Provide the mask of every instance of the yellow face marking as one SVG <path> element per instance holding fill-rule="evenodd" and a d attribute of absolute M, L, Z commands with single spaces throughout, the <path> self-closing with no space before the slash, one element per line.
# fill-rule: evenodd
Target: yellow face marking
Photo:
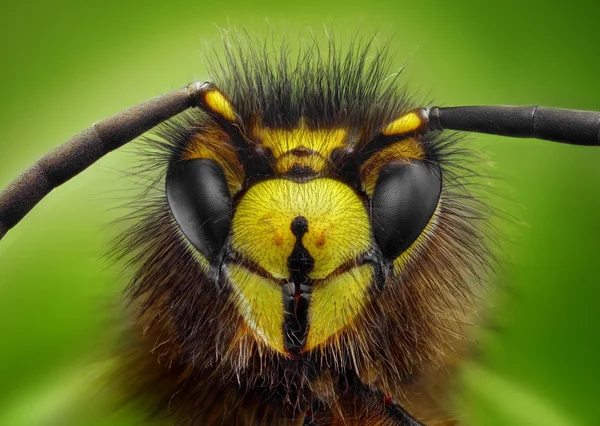
<path fill-rule="evenodd" d="M 281 173 L 283 173 L 291 168 L 290 163 L 290 159 L 283 156 L 298 148 L 305 148 L 313 151 L 317 153 L 321 161 L 313 159 L 315 167 L 321 167 L 315 171 L 322 171 L 326 163 L 323 159 L 328 159 L 334 149 L 343 146 L 348 130 L 344 128 L 330 129 L 309 129 L 303 120 L 298 128 L 292 129 L 275 129 L 259 127 L 254 128 L 252 133 L 254 139 L 258 141 L 263 147 L 270 149 L 275 159 L 275 168 Z"/>
<path fill-rule="evenodd" d="M 273 281 L 255 274 L 240 266 L 231 264 L 228 268 L 231 280 L 235 283 L 233 287 L 236 306 L 247 324 L 266 345 L 283 354 L 286 354 L 283 339 L 282 329 L 284 309 L 281 288 Z"/>
<path fill-rule="evenodd" d="M 230 136 L 221 130 L 208 130 L 209 129 L 193 137 L 188 143 L 182 155 L 182 160 L 200 159 L 201 158 L 213 160 L 222 168 L 225 174 L 230 194 L 234 194 L 241 190 L 244 178 L 244 170 L 232 145 Z"/>
<path fill-rule="evenodd" d="M 220 91 L 215 89 L 210 91 L 205 94 L 204 100 L 207 106 L 212 110 L 220 115 L 227 120 L 231 122 L 235 121 L 236 117 L 233 108 L 231 104 L 227 99 Z"/>
<path fill-rule="evenodd" d="M 312 294 L 309 310 L 309 330 L 305 350 L 311 350 L 323 344 L 333 336 L 337 334 L 345 327 L 351 324 L 361 312 L 368 297 L 368 289 L 373 277 L 373 268 L 369 265 L 363 265 L 349 270 L 330 279 L 316 284 Z"/>
<path fill-rule="evenodd" d="M 398 135 L 416 132 L 420 128 L 422 124 L 422 119 L 417 113 L 413 112 L 409 112 L 388 124 L 383 130 L 382 133 L 387 136 L 394 135 Z"/>
<path fill-rule="evenodd" d="M 300 183 L 285 179 L 274 179 L 254 184 L 240 200 L 232 222 L 232 245 L 238 253 L 259 266 L 276 279 L 289 278 L 288 259 L 292 252 L 296 239 L 291 230 L 291 222 L 298 216 L 304 216 L 308 222 L 308 231 L 302 237 L 303 244 L 315 261 L 313 270 L 308 277 L 312 279 L 323 279 L 343 264 L 355 259 L 371 247 L 371 236 L 370 221 L 362 200 L 349 186 L 336 180 L 323 178 Z"/>
<path fill-rule="evenodd" d="M 390 145 L 377 152 L 364 164 L 360 167 L 360 175 L 363 186 L 369 196 L 373 195 L 375 185 L 379 176 L 381 169 L 392 162 L 407 161 L 411 159 L 421 160 L 425 158 L 425 153 L 422 147 L 415 138 L 406 138 Z"/>

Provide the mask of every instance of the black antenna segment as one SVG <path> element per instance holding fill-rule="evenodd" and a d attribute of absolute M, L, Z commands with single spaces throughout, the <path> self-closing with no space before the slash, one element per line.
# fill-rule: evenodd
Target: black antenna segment
<path fill-rule="evenodd" d="M 202 96 L 207 89 L 204 83 L 193 83 L 186 87 L 155 98 L 135 106 L 92 125 L 42 157 L 18 177 L 6 188 L 0 192 L 0 239 L 13 227 L 40 201 L 51 191 L 83 171 L 105 155 L 129 142 L 164 121 L 191 107 L 202 106 Z"/>
<path fill-rule="evenodd" d="M 535 138 L 575 145 L 592 146 L 600 146 L 600 112 L 550 108 L 535 106 L 466 106 L 462 107 L 434 107 L 429 110 L 429 130 L 441 130 L 445 129 L 526 138 Z"/>

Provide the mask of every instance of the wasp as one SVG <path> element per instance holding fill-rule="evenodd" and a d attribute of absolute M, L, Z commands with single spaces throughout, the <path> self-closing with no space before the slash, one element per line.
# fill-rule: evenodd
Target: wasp
<path fill-rule="evenodd" d="M 145 142 L 152 150 L 147 167 L 161 169 L 155 186 L 160 196 L 143 201 L 138 221 L 120 240 L 119 250 L 136 270 L 126 293 L 137 315 L 126 333 L 120 376 L 132 394 L 145 396 L 153 407 L 183 424 L 296 425 L 397 425 L 454 424 L 451 414 L 435 408 L 427 395 L 435 385 L 426 373 L 447 364 L 447 349 L 457 344 L 464 313 L 473 302 L 473 283 L 483 280 L 490 264 L 481 204 L 462 179 L 465 169 L 461 132 L 475 132 L 593 146 L 600 145 L 600 113 L 539 107 L 491 106 L 440 107 L 415 104 L 393 74 L 390 78 L 389 56 L 366 45 L 341 53 L 330 45 L 326 54 L 311 48 L 293 59 L 285 48 L 276 53 L 250 44 L 229 48 L 215 64 L 212 82 L 197 82 L 131 108 L 91 126 L 40 159 L 0 193 L 0 238 L 19 222 L 42 198 L 107 154 L 151 130 Z"/>

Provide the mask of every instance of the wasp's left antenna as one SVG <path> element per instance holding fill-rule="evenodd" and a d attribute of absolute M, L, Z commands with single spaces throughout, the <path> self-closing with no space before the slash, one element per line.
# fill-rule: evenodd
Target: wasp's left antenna
<path fill-rule="evenodd" d="M 13 227 L 40 201 L 52 190 L 78 174 L 107 154 L 129 142 L 164 121 L 192 107 L 204 107 L 207 93 L 217 90 L 209 83 L 192 83 L 186 87 L 161 96 L 132 107 L 120 113 L 94 124 L 44 156 L 17 178 L 0 193 L 0 239 Z"/>
<path fill-rule="evenodd" d="M 576 145 L 591 146 L 600 146 L 600 112 L 540 107 L 536 106 L 466 106 L 462 107 L 433 107 L 428 112 L 429 130 L 442 130 L 446 129 L 527 138 L 535 138 Z"/>
<path fill-rule="evenodd" d="M 540 107 L 541 106 L 460 106 L 456 107 L 444 107 L 420 108 L 404 113 L 384 127 L 379 134 L 361 148 L 359 162 L 364 162 L 379 150 L 405 137 L 412 137 L 426 134 L 433 131 L 454 130 L 523 138 L 533 138 L 581 146 L 600 146 L 600 112 Z"/>

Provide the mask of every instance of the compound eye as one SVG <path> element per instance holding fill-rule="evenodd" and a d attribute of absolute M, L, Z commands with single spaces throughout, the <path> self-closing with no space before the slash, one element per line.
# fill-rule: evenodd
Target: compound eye
<path fill-rule="evenodd" d="M 438 165 L 430 165 L 418 160 L 412 160 L 407 163 L 398 163 L 390 164 L 381 169 L 380 174 L 376 183 L 371 203 L 374 234 L 376 241 L 386 258 L 391 261 L 395 259 L 411 245 L 423 231 L 434 213 L 440 198 L 442 183 L 441 173 Z"/>
<path fill-rule="evenodd" d="M 194 159 L 178 162 L 169 168 L 166 180 L 167 199 L 175 220 L 186 237 L 199 252 L 210 261 L 216 256 L 225 242 L 230 227 L 231 217 L 231 200 L 224 171 L 215 161 L 208 159 Z"/>

